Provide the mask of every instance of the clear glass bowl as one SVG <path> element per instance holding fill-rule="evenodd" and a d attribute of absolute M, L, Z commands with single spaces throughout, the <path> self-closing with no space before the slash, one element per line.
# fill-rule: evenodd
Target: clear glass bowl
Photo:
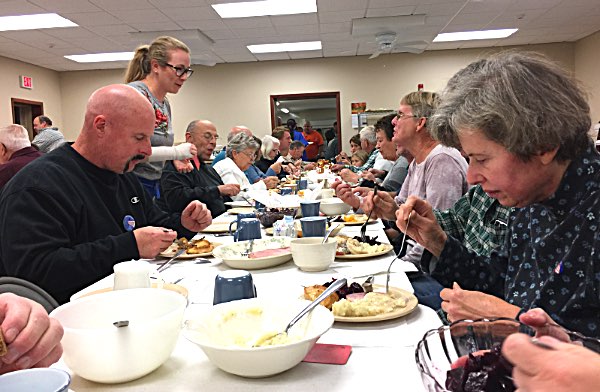
<path fill-rule="evenodd" d="M 462 320 L 428 331 L 418 343 L 415 352 L 415 358 L 425 388 L 431 392 L 448 392 L 445 386 L 448 371 L 453 363 L 459 358 L 475 352 L 490 350 L 494 345 L 501 344 L 508 335 L 519 332 L 533 336 L 537 333 L 532 328 L 513 319 L 498 318 L 496 319 Z M 547 325 L 542 331 L 538 329 L 537 334 L 554 336 L 562 340 L 569 339 L 576 344 L 581 344 L 594 351 L 600 353 L 600 340 L 586 337 L 578 333 L 569 331 L 557 325 Z"/>

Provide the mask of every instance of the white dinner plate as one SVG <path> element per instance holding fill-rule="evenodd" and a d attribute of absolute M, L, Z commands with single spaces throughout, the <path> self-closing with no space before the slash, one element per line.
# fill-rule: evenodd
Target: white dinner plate
<path fill-rule="evenodd" d="M 236 269 L 251 270 L 267 268 L 273 267 L 285 263 L 292 259 L 292 255 L 290 247 L 291 238 L 287 237 L 272 237 L 255 240 L 252 249 L 253 251 L 257 251 L 269 249 L 288 248 L 285 253 L 277 255 L 258 258 L 250 258 L 241 256 L 241 253 L 247 250 L 249 241 L 242 241 L 231 244 L 221 245 L 213 250 L 213 255 L 221 260 L 228 266 Z"/>

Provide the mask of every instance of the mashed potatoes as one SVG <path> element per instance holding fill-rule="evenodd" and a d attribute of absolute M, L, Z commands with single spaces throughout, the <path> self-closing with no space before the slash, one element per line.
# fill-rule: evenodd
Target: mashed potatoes
<path fill-rule="evenodd" d="M 385 313 L 389 313 L 399 308 L 403 308 L 407 306 L 407 301 L 404 297 L 396 298 L 388 294 L 370 292 L 365 295 L 364 298 L 353 301 L 350 301 L 343 299 L 333 304 L 332 310 L 334 315 L 344 317 L 357 317 L 376 316 Z"/>

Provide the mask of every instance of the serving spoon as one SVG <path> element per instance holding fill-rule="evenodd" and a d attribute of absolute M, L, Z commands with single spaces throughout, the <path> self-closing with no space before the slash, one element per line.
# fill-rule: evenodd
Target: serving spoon
<path fill-rule="evenodd" d="M 262 336 L 254 343 L 252 347 L 258 347 L 269 341 L 271 341 L 277 337 L 281 335 L 287 335 L 288 331 L 303 317 L 322 302 L 326 298 L 338 289 L 347 284 L 347 280 L 345 278 L 341 278 L 332 283 L 331 285 L 312 302 L 308 305 L 294 317 L 286 327 L 283 332 L 273 333 L 268 333 Z"/>

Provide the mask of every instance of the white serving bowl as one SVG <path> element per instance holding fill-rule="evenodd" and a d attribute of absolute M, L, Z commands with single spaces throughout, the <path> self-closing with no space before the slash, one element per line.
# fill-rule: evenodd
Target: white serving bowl
<path fill-rule="evenodd" d="M 340 215 L 348 213 L 352 207 L 344 202 L 340 199 L 335 197 L 333 198 L 320 199 L 320 211 L 324 214 L 330 216 L 336 215 Z"/>
<path fill-rule="evenodd" d="M 311 302 L 299 299 L 290 300 L 253 298 L 214 305 L 208 312 L 196 319 L 186 321 L 183 333 L 186 338 L 200 346 L 210 361 L 225 372 L 245 377 L 253 378 L 268 377 L 285 371 L 299 364 L 311 349 L 320 336 L 330 329 L 334 321 L 332 313 L 324 307 L 318 306 L 290 329 L 289 336 L 300 340 L 281 345 L 258 347 L 252 347 L 253 343 L 266 332 L 283 331 L 292 318 Z M 231 314 L 235 312 L 245 314 L 248 310 L 262 309 L 262 314 L 253 318 L 238 318 L 231 322 Z"/>
<path fill-rule="evenodd" d="M 327 270 L 334 260 L 337 246 L 337 240 L 334 238 L 328 238 L 327 242 L 323 244 L 323 237 L 309 237 L 292 240 L 290 244 L 293 260 L 296 266 L 302 270 L 310 272 L 321 271 Z"/>
<path fill-rule="evenodd" d="M 62 370 L 53 368 L 34 368 L 10 372 L 0 376 L 0 390 L 3 392 L 67 392 L 71 381 L 70 375 L 66 372 Z"/>
<path fill-rule="evenodd" d="M 59 321 L 64 328 L 64 336 L 62 340 L 64 351 L 63 358 L 68 367 L 83 378 L 100 383 L 118 383 L 137 379 L 153 371 L 161 365 L 170 357 L 178 338 L 187 301 L 184 296 L 168 290 L 144 288 L 105 292 L 81 298 L 58 307 L 49 315 Z M 128 319 L 129 326 L 117 328 L 112 323 Z"/>

